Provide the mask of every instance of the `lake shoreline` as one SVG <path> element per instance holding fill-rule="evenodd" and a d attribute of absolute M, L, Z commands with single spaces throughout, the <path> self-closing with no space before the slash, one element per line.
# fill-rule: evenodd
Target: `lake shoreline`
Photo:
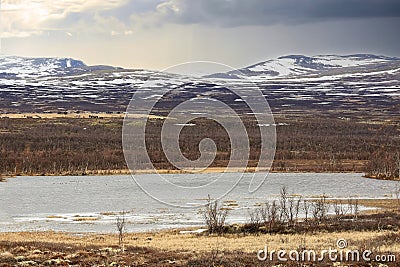
<path fill-rule="evenodd" d="M 205 170 L 193 171 L 162 169 L 154 171 L 155 170 L 138 170 L 134 173 L 128 169 L 112 170 L 89 170 L 85 172 L 79 173 L 72 172 L 54 173 L 19 173 L 15 175 L 4 175 L 3 178 L 21 177 L 30 176 L 103 176 L 112 175 L 147 174 L 193 174 L 216 173 L 234 173 L 243 172 L 242 170 L 234 169 L 230 169 L 225 172 L 226 168 L 220 167 L 212 167 Z M 245 169 L 244 173 L 300 173 L 298 174 L 305 173 L 351 173 L 364 174 L 363 172 L 357 171 L 306 171 L 302 170 L 296 171 L 290 170 L 286 171 L 278 170 L 267 171 L 265 170 L 257 171 L 252 167 Z M 365 177 L 367 178 L 376 179 L 380 178 L 369 177 Z"/>
<path fill-rule="evenodd" d="M 212 186 L 188 191 L 165 190 L 163 180 L 157 175 L 138 175 L 136 181 L 129 175 L 92 176 L 18 177 L 0 185 L 2 192 L 0 199 L 4 206 L 0 211 L 0 220 L 2 231 L 11 231 L 50 230 L 76 232 L 113 232 L 115 219 L 124 211 L 128 224 L 127 231 L 140 232 L 155 229 L 166 229 L 196 226 L 202 225 L 203 218 L 198 212 L 206 203 L 208 194 L 215 199 L 221 197 L 220 205 L 229 212 L 228 223 L 244 223 L 248 221 L 251 212 L 260 208 L 264 204 L 278 199 L 283 186 L 287 187 L 289 196 L 296 200 L 301 197 L 299 219 L 303 214 L 303 201 L 312 202 L 324 196 L 327 202 L 347 204 L 358 199 L 358 211 L 369 210 L 378 205 L 370 202 L 380 202 L 379 206 L 391 201 L 391 206 L 395 206 L 394 193 L 396 182 L 367 179 L 362 178 L 362 174 L 327 173 L 323 174 L 315 173 L 278 173 L 247 175 L 230 173 L 222 177 L 218 174 L 206 174 L 190 175 L 180 174 L 163 176 L 174 185 L 190 186 L 192 188 L 213 182 Z M 267 178 L 260 188 L 252 194 L 248 193 L 249 183 L 253 178 L 261 180 Z M 241 177 L 241 180 L 227 188 L 227 182 Z M 151 194 L 142 188 L 154 189 Z M 330 212 L 335 211 L 331 207 Z"/>
<path fill-rule="evenodd" d="M 8 178 L 35 176 L 57 177 L 55 176 L 99 176 L 122 175 L 134 175 L 157 174 L 194 174 L 217 173 L 221 173 L 225 172 L 225 168 L 219 167 L 212 167 L 205 170 L 188 172 L 190 171 L 161 169 L 156 171 L 152 170 L 139 170 L 134 173 L 128 169 L 114 170 L 90 170 L 83 173 L 36 173 L 32 174 L 22 173 L 15 175 L 4 175 L 0 178 L 0 182 L 6 182 Z M 326 173 L 338 174 L 342 173 L 344 174 L 348 174 L 352 173 L 357 174 L 361 174 L 363 178 L 378 180 L 396 181 L 400 181 L 400 178 L 382 178 L 374 176 L 367 176 L 364 172 L 354 171 L 303 171 L 305 170 L 295 171 L 291 170 L 287 171 L 278 170 L 266 171 L 256 171 L 255 168 L 247 168 L 243 173 L 296 173 L 300 174 L 305 173 L 315 173 L 328 174 Z M 243 172 L 237 170 L 228 170 L 227 173 L 234 173 Z"/>

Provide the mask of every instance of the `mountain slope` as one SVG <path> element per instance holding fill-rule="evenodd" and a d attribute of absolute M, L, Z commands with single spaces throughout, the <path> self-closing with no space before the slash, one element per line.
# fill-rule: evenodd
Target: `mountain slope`
<path fill-rule="evenodd" d="M 310 57 L 295 55 L 284 56 L 276 59 L 266 61 L 241 69 L 241 73 L 235 72 L 215 74 L 204 78 L 196 78 L 140 69 L 131 70 L 104 66 L 87 66 L 82 61 L 65 58 L 58 59 L 44 58 L 35 59 L 14 57 L 0 57 L 0 113 L 29 112 L 86 111 L 124 112 L 134 93 L 138 91 L 145 92 L 143 100 L 155 98 L 166 93 L 166 88 L 173 86 L 176 89 L 165 98 L 164 104 L 160 109 L 174 106 L 191 97 L 198 98 L 219 98 L 229 105 L 237 107 L 241 103 L 237 96 L 228 93 L 223 87 L 235 88 L 245 95 L 257 86 L 268 101 L 275 114 L 303 114 L 307 112 L 316 112 L 340 114 L 340 118 L 377 113 L 390 119 L 398 118 L 400 106 L 400 59 L 381 56 L 359 54 L 361 55 L 339 56 L 331 55 Z M 249 75 L 252 81 L 244 78 L 243 73 Z M 151 83 L 146 83 L 150 79 Z"/>
<path fill-rule="evenodd" d="M 118 68 L 107 66 L 88 66 L 81 61 L 70 58 L 33 58 L 13 56 L 8 56 L 0 55 L 0 78 L 15 78 L 19 79 L 28 78 L 35 78 L 47 76 L 60 76 L 73 75 L 88 72 L 99 70 L 114 70 Z"/>
<path fill-rule="evenodd" d="M 359 69 L 383 67 L 395 63 L 400 63 L 400 58 L 373 55 L 369 54 L 357 54 L 344 56 L 332 55 L 320 55 L 316 56 L 292 55 L 284 56 L 262 62 L 240 69 L 239 72 L 233 71 L 226 73 L 220 73 L 207 76 L 213 78 L 245 78 L 242 76 L 247 76 L 253 78 L 267 79 L 276 78 L 284 78 L 308 75 L 317 75 L 324 74 L 325 72 L 341 70 L 347 72 Z"/>

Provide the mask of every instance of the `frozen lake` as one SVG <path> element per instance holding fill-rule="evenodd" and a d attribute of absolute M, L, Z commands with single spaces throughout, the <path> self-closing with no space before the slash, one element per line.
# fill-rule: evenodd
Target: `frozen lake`
<path fill-rule="evenodd" d="M 86 176 L 22 177 L 10 178 L 6 183 L 0 183 L 0 231 L 43 231 L 47 230 L 81 232 L 115 232 L 115 221 L 119 211 L 125 211 L 128 220 L 127 231 L 131 232 L 191 226 L 199 226 L 203 224 L 198 207 L 192 208 L 178 208 L 166 205 L 152 198 L 143 192 L 129 174 L 116 176 Z M 244 222 L 248 217 L 248 211 L 259 203 L 277 198 L 281 187 L 286 185 L 291 193 L 302 195 L 305 198 L 312 198 L 324 193 L 330 197 L 341 198 L 355 197 L 360 198 L 391 198 L 397 182 L 362 178 L 362 174 L 314 173 L 271 173 L 259 190 L 252 194 L 248 193 L 249 174 L 228 194 L 221 200 L 235 203 L 229 217 L 229 222 Z M 186 203 L 187 205 L 205 203 L 206 195 L 194 192 L 187 194 L 176 192 L 176 194 L 165 194 L 169 203 Z M 216 174 L 172 174 L 167 176 L 169 180 L 184 182 L 186 185 L 200 181 L 212 180 Z M 159 183 L 156 175 L 148 174 L 139 178 L 146 180 L 161 196 L 165 190 Z M 224 181 L 216 181 L 212 187 L 217 191 L 225 186 Z M 214 191 L 208 193 L 213 196 Z"/>

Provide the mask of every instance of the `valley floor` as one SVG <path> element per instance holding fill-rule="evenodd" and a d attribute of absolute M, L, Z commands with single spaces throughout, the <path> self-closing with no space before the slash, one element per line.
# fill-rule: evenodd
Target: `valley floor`
<path fill-rule="evenodd" d="M 8 117 L 0 117 L 0 176 L 32 175 L 82 175 L 129 174 L 123 153 L 121 133 L 123 122 L 123 114 L 88 114 L 12 114 Z M 396 153 L 400 144 L 398 123 L 394 121 L 372 121 L 362 118 L 346 120 L 335 117 L 315 117 L 305 116 L 299 117 L 276 116 L 276 127 L 277 137 L 275 157 L 272 168 L 272 172 L 357 172 L 368 173 L 379 178 L 387 178 L 396 174 Z M 199 157 L 198 144 L 211 130 L 219 152 L 207 172 L 222 171 L 229 161 L 229 140 L 225 132 L 211 122 L 198 120 L 195 127 L 185 127 L 181 134 L 181 150 L 185 157 L 193 160 Z M 159 137 L 163 120 L 152 117 L 146 130 L 146 143 L 148 142 L 148 154 L 156 169 L 166 173 L 180 173 L 168 161 L 163 153 Z M 250 172 L 257 165 L 260 149 L 258 127 L 248 118 L 244 118 L 250 140 L 255 143 L 251 147 L 248 165 Z M 390 171 L 385 177 L 378 176 L 382 170 Z"/>

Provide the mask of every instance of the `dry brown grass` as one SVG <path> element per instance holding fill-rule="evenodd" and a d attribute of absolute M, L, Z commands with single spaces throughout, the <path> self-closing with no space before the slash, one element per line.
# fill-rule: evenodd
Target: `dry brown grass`
<path fill-rule="evenodd" d="M 371 250 L 382 255 L 396 255 L 396 259 L 400 257 L 400 233 L 391 231 L 326 233 L 278 235 L 256 235 L 242 236 L 234 235 L 216 236 L 189 234 L 181 234 L 177 231 L 163 231 L 159 232 L 127 234 L 124 239 L 125 247 L 124 252 L 118 245 L 118 234 L 75 234 L 51 232 L 7 233 L 0 233 L 0 266 L 49 266 L 207 266 L 222 266 L 226 267 L 251 266 L 283 266 L 275 259 L 273 263 L 258 261 L 256 252 L 268 245 L 268 251 L 281 249 L 290 250 L 314 249 L 318 254 L 323 249 L 336 248 L 336 241 L 340 238 L 348 239 L 349 249 Z M 286 262 L 284 266 L 332 266 L 333 262 L 311 263 Z M 398 266 L 396 262 L 392 262 L 387 265 L 380 265 L 376 262 L 372 264 L 367 263 L 362 266 Z M 360 266 L 356 263 L 352 265 L 345 262 L 336 262 L 333 266 Z"/>
<path fill-rule="evenodd" d="M 368 207 L 375 207 L 386 210 L 398 210 L 400 207 L 400 201 L 396 199 L 359 199 L 358 201 L 359 205 L 360 205 Z"/>
<path fill-rule="evenodd" d="M 362 244 L 367 244 L 375 239 L 383 241 L 388 234 L 398 234 L 397 232 L 389 231 L 384 231 L 362 232 L 351 231 L 336 233 L 326 233 L 288 234 L 267 235 L 269 234 L 251 235 L 233 235 L 215 236 L 192 234 L 181 234 L 177 231 L 161 231 L 152 233 L 130 233 L 125 235 L 124 242 L 126 246 L 135 246 L 160 250 L 209 252 L 216 249 L 224 251 L 240 251 L 250 253 L 254 253 L 263 248 L 267 243 L 269 248 L 274 249 L 296 249 L 301 245 L 311 249 L 319 250 L 325 248 L 334 247 L 338 239 L 343 238 L 348 240 L 349 248 L 356 248 Z M 46 242 L 70 245 L 87 246 L 114 246 L 118 245 L 118 234 L 74 234 L 54 232 L 22 232 L 20 233 L 0 233 L 0 240 L 14 242 Z M 381 242 L 380 250 L 387 251 L 400 252 L 400 243 Z"/>

